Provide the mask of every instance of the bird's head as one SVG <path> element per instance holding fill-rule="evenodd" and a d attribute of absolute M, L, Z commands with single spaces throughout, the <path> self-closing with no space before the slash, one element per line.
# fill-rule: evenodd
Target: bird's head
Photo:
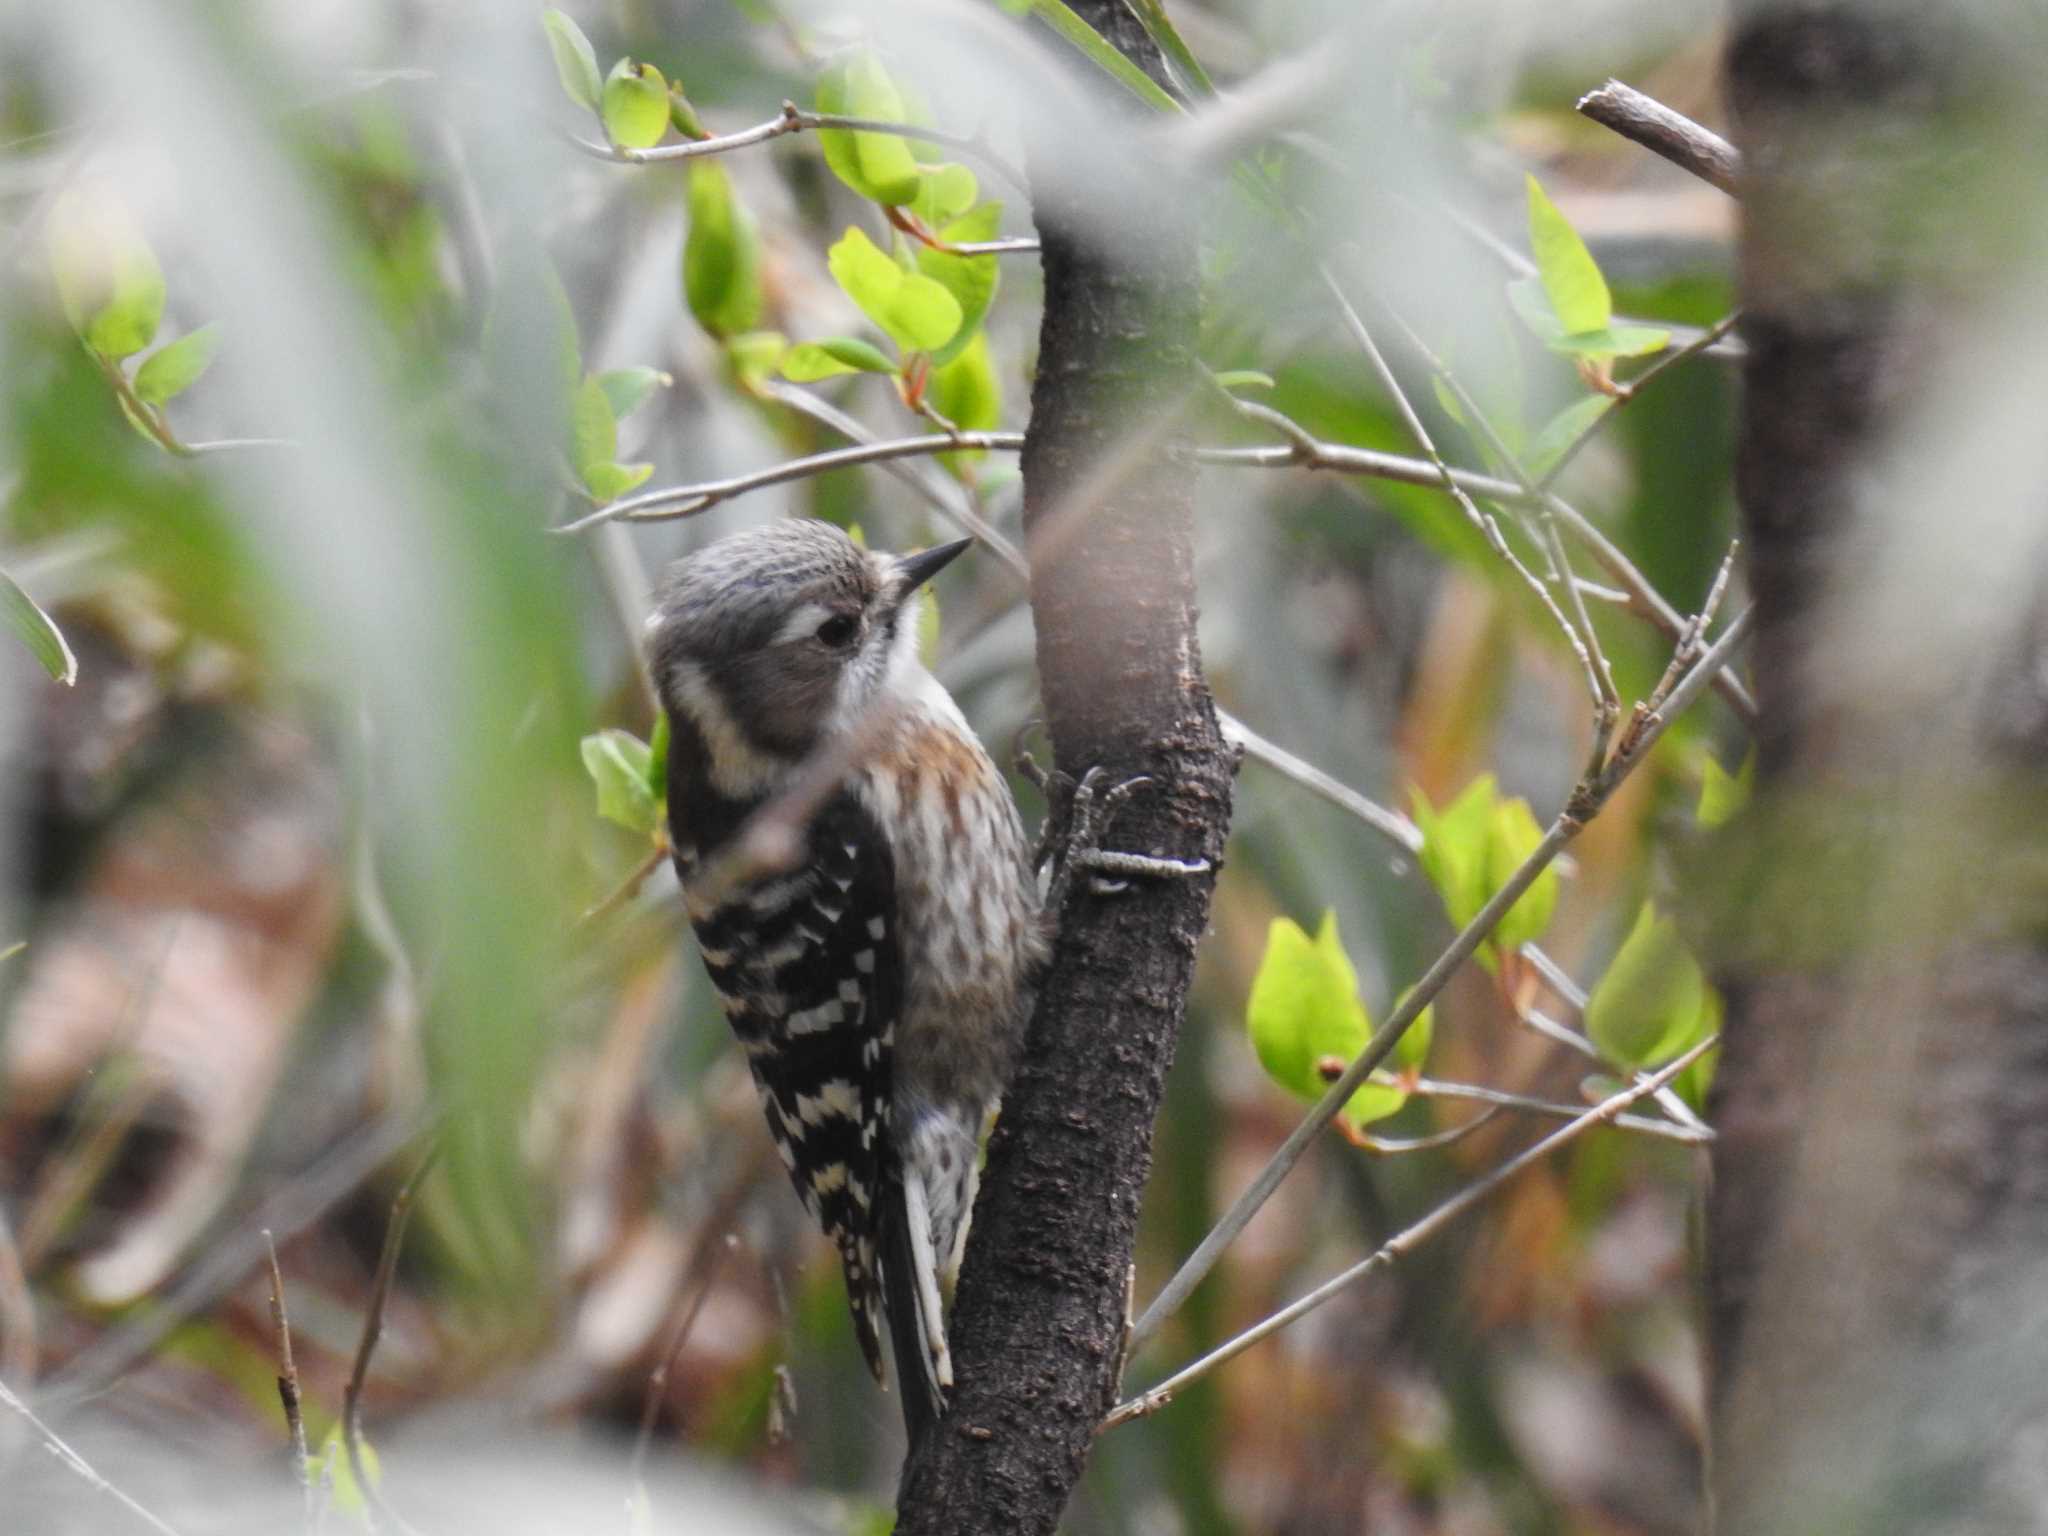
<path fill-rule="evenodd" d="M 755 777 L 803 759 L 831 736 L 855 726 L 889 686 L 916 665 L 917 595 L 922 585 L 969 546 L 968 539 L 904 557 L 863 549 L 832 524 L 793 519 L 730 535 L 673 564 L 662 583 L 646 632 L 650 669 L 665 710 L 695 726 L 714 753 L 737 771 L 744 753 Z"/>

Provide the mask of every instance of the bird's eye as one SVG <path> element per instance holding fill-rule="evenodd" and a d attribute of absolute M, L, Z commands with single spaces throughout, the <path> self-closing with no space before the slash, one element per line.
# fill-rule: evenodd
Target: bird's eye
<path fill-rule="evenodd" d="M 816 639 L 829 647 L 840 648 L 849 644 L 856 638 L 859 627 L 857 619 L 848 614 L 837 614 L 823 621 L 815 632 Z"/>

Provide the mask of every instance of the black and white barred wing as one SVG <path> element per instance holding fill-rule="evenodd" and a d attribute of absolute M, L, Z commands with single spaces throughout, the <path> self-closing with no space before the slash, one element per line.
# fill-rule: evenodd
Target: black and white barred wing
<path fill-rule="evenodd" d="M 706 915 L 691 914 L 711 979 L 761 1089 L 770 1131 L 803 1201 L 840 1251 L 857 1336 L 873 1373 L 882 1378 L 877 1223 L 887 1169 L 893 1040 L 902 991 L 897 936 L 891 930 L 896 908 L 893 862 L 887 841 L 852 796 L 841 795 L 822 809 L 812 824 L 805 867 L 743 887 Z"/>

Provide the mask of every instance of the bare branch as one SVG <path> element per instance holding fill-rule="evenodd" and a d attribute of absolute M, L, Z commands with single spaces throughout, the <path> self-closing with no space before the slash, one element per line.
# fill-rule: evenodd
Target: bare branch
<path fill-rule="evenodd" d="M 1577 111 L 1734 197 L 1739 196 L 1740 154 L 1731 143 L 1665 105 L 1613 78 L 1579 100 Z"/>
<path fill-rule="evenodd" d="M 798 108 L 793 102 L 785 101 L 778 117 L 750 128 L 685 143 L 637 149 L 587 140 L 565 130 L 561 135 L 568 144 L 590 157 L 614 163 L 638 165 L 661 164 L 721 154 L 761 144 L 786 135 L 819 129 L 877 132 L 934 143 L 974 156 L 1017 190 L 1025 187 L 1024 175 L 980 139 L 915 124 L 813 112 Z"/>
<path fill-rule="evenodd" d="M 660 521 L 693 515 L 731 498 L 760 488 L 816 476 L 847 466 L 971 449 L 1021 451 L 1024 434 L 1008 432 L 962 432 L 929 434 L 835 449 L 783 462 L 763 470 L 722 480 L 667 488 L 621 499 L 549 531 L 569 535 L 606 523 L 626 521 Z"/>
<path fill-rule="evenodd" d="M 1374 1069 L 1389 1056 L 1408 1027 L 1491 932 L 1504 915 L 1644 758 L 1671 722 L 1693 702 L 1748 632 L 1753 610 L 1746 609 L 1689 671 L 1662 709 L 1645 715 L 1640 729 L 1625 739 L 1601 775 L 1581 782 L 1530 855 L 1438 957 L 1355 1058 L 1216 1224 L 1133 1326 L 1133 1344 L 1147 1338 L 1183 1302 Z"/>
<path fill-rule="evenodd" d="M 343 1401 L 341 1432 L 353 1477 L 369 1512 L 403 1526 L 386 1506 L 367 1471 L 361 1448 L 361 1400 L 372 1356 L 381 1337 L 384 1316 L 406 1227 L 409 1223 L 416 1192 L 438 1159 L 439 1142 L 433 1143 L 394 1197 L 374 1280 Z"/>
<path fill-rule="evenodd" d="M 265 1245 L 271 1286 L 269 1302 L 278 1353 L 278 1372 L 276 1380 L 292 1453 L 293 1469 L 304 1495 L 306 1527 L 309 1531 L 313 1528 L 316 1513 L 314 1484 L 310 1472 L 309 1452 L 301 1407 L 300 1383 L 293 1355 L 289 1322 L 284 1295 L 284 1285 L 273 1234 L 268 1228 L 261 1233 Z"/>
<path fill-rule="evenodd" d="M 1116 1406 L 1102 1422 L 1105 1428 L 1158 1411 L 1182 1388 L 1315 1309 L 1376 1270 L 1390 1267 L 1512 1180 L 1515 1176 L 1598 1126 L 1617 1119 L 1627 1107 L 1669 1083 L 1720 1040 L 1718 1034 L 1704 1040 L 1647 1079 L 1603 1101 L 1458 1192 L 1376 1250 L 1372 1255 L 1189 1365 L 1155 1387 Z"/>

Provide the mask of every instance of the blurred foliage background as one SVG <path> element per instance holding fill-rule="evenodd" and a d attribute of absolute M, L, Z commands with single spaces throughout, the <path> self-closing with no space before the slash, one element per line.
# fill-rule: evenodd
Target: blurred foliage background
<path fill-rule="evenodd" d="M 659 1392 L 653 1459 L 694 1457 L 830 1529 L 875 1529 L 901 1440 L 852 1347 L 837 1270 L 791 1196 L 691 945 L 643 816 L 600 817 L 585 737 L 651 731 L 636 638 L 660 566 L 717 533 L 781 515 L 824 516 L 892 549 L 953 537 L 951 509 L 1017 537 L 1014 453 L 853 468 L 760 489 L 683 520 L 548 534 L 602 498 L 713 480 L 846 443 L 932 431 L 918 398 L 970 427 L 1023 427 L 1038 318 L 1035 258 L 1006 253 L 986 320 L 950 390 L 859 371 L 815 379 L 758 334 L 888 344 L 827 267 L 849 227 L 888 249 L 893 230 L 804 133 L 684 166 L 608 163 L 565 142 L 616 131 L 564 95 L 538 7 L 389 0 L 178 7 L 84 0 L 0 15 L 0 568 L 56 622 L 77 660 L 70 687 L 1 635 L 0 1136 L 0 1377 L 107 1475 L 187 1531 L 220 1525 L 219 1483 L 288 1488 L 263 1233 L 275 1234 L 314 1448 L 337 1422 L 397 1189 L 434 1141 L 363 1399 L 395 1508 L 446 1462 L 408 1438 L 422 1424 L 628 1443 L 677 1319 L 693 1320 Z M 1677 1532 L 1698 1524 L 1701 1387 L 1689 1230 L 1701 1155 L 1683 1142 L 1603 1129 L 1512 1185 L 1472 1221 L 1100 1444 L 1069 1525 L 1075 1532 Z M 1339 86 L 1260 154 L 1315 210 L 1306 247 L 1219 172 L 1204 208 L 1208 367 L 1270 375 L 1238 390 L 1330 442 L 1413 454 L 1396 409 L 1314 285 L 1315 254 L 1348 251 L 1518 446 L 1590 393 L 1509 303 L 1532 171 L 1599 261 L 1619 315 L 1696 329 L 1731 306 L 1729 201 L 1572 114 L 1575 97 L 1614 73 L 1712 124 L 1718 37 L 1682 5 L 1347 7 L 1209 0 L 1171 15 L 1219 83 L 1319 48 L 1344 61 Z M 1448 806 L 1483 773 L 1547 821 L 1577 778 L 1590 743 L 1584 679 L 1554 625 L 1439 491 L 1353 476 L 1215 467 L 1203 478 L 1203 646 L 1219 701 L 1250 727 L 1387 807 Z M 1358 1003 L 1380 1020 L 1462 921 L 1439 869 L 1254 758 L 1160 1138 L 1136 1281 L 1142 1304 L 1291 1126 L 1302 1104 L 1259 1068 L 1246 1013 L 1277 918 L 1334 931 Z M 943 126 L 1017 162 L 1038 25 L 996 6 L 785 7 L 757 0 L 577 0 L 600 77 L 620 58 L 652 64 L 713 134 L 769 122 L 863 43 Z M 1131 1369 L 1141 1386 L 1337 1271 L 1550 1124 L 1514 1114 L 1436 1149 L 1376 1156 L 1332 1134 Z M 1730 369 L 1710 351 L 1615 411 L 1557 482 L 1682 613 L 1701 603 L 1732 532 Z M 1711 768 L 1741 762 L 1739 723 L 1714 701 L 1687 718 L 1577 843 L 1540 935 L 1544 955 L 1590 989 L 1663 886 Z M 1453 981 L 1412 1075 L 1581 1105 L 1615 1075 L 1524 1022 L 1555 1001 L 1512 953 Z M 935 664 L 1000 760 L 1035 739 L 1031 627 L 1017 579 L 985 551 L 939 583 Z M 15 1423 L 0 1438 L 8 1529 L 88 1529 L 75 1479 Z M 1619 605 L 1591 604 L 1625 702 L 1656 682 L 1670 643 Z M 1486 450 L 1413 353 L 1395 367 L 1451 462 L 1487 469 Z M 1030 234 L 1025 196 L 983 157 L 945 152 L 980 176 L 978 239 Z M 1396 1092 L 1374 1135 L 1418 1139 L 1471 1120 L 1469 1101 Z M 1216 445 L 1279 441 L 1218 403 L 1198 433 Z M 91 322 L 147 315 L 155 272 L 162 311 L 139 345 Z M 650 1513 L 683 1529 L 706 1509 L 679 1494 Z"/>

